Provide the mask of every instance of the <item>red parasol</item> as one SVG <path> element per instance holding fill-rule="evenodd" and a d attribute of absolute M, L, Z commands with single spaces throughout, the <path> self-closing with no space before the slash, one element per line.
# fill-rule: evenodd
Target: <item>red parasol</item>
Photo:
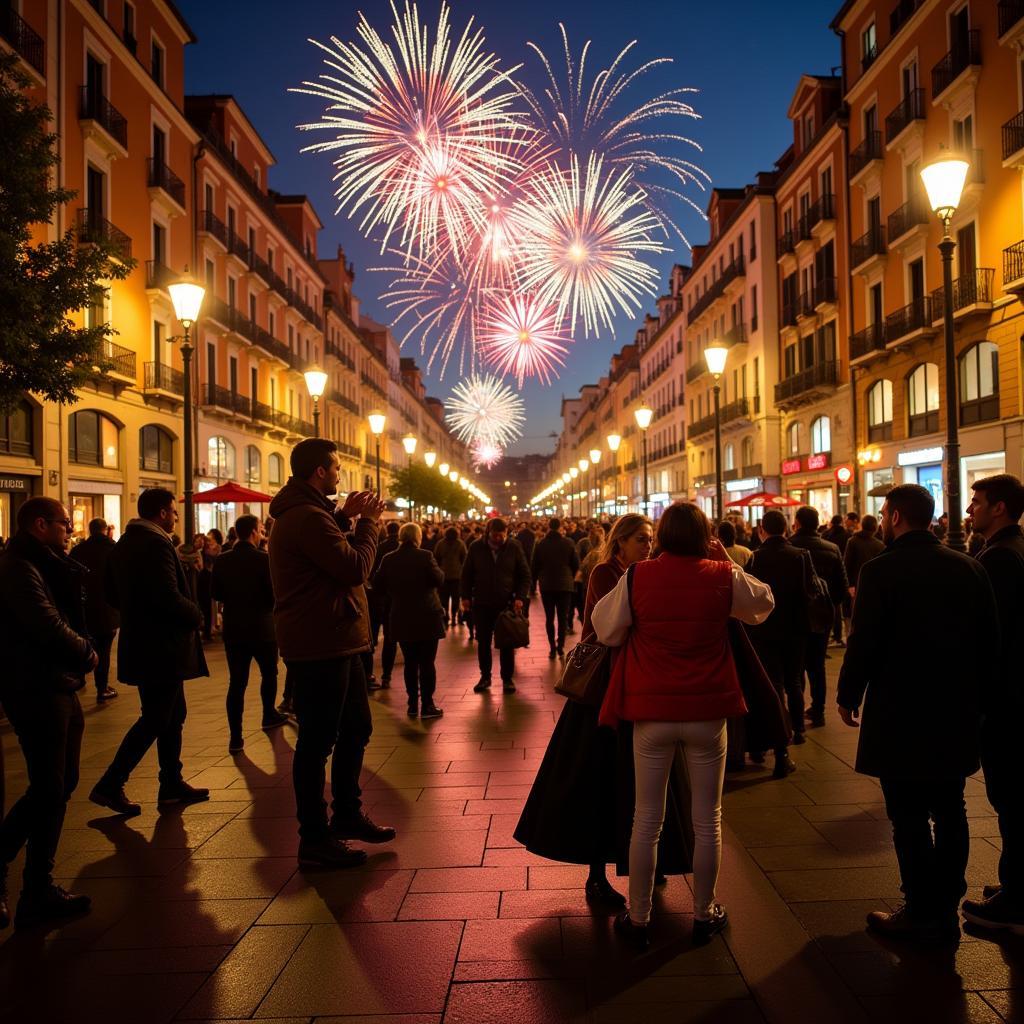
<path fill-rule="evenodd" d="M 800 501 L 778 494 L 767 492 L 758 492 L 746 497 L 727 502 L 725 507 L 766 507 L 773 508 L 798 506 L 802 504 Z"/>
<path fill-rule="evenodd" d="M 248 489 L 233 482 L 228 482 L 212 489 L 196 492 L 193 498 L 194 503 L 219 503 L 223 504 L 234 503 L 267 504 L 272 501 L 272 496 L 264 493 Z"/>

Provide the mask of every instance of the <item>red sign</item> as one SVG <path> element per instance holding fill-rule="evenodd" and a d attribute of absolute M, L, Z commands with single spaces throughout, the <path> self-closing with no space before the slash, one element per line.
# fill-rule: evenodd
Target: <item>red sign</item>
<path fill-rule="evenodd" d="M 789 475 L 800 472 L 802 468 L 802 464 L 799 458 L 784 460 L 781 465 L 781 475 Z"/>
<path fill-rule="evenodd" d="M 830 457 L 828 453 L 821 453 L 808 456 L 807 461 L 807 467 L 808 471 L 820 470 L 829 467 Z"/>
<path fill-rule="evenodd" d="M 838 482 L 843 485 L 849 484 L 853 476 L 853 471 L 851 467 L 845 465 L 838 467 L 835 471 L 835 476 Z"/>

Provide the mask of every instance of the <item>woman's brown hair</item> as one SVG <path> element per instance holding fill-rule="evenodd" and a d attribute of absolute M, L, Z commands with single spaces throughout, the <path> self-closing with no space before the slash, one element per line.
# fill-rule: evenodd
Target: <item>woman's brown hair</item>
<path fill-rule="evenodd" d="M 710 550 L 711 536 L 710 524 L 705 514 L 697 505 L 687 502 L 677 502 L 666 508 L 659 521 L 657 531 L 657 543 L 658 549 L 674 555 L 703 558 L 707 558 Z"/>
<path fill-rule="evenodd" d="M 619 552 L 619 545 L 630 538 L 644 525 L 652 525 L 650 519 L 642 514 L 634 513 L 628 513 L 619 517 L 613 525 L 602 550 L 601 562 L 610 562 Z"/>

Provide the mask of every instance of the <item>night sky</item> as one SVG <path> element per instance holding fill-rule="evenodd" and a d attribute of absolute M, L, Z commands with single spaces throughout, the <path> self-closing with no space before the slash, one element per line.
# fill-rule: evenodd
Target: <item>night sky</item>
<path fill-rule="evenodd" d="M 655 57 L 674 58 L 641 79 L 630 94 L 642 100 L 683 84 L 701 90 L 690 100 L 703 120 L 682 125 L 704 150 L 694 158 L 719 186 L 745 185 L 756 171 L 770 169 L 792 139 L 786 112 L 801 73 L 828 74 L 839 61 L 838 38 L 827 29 L 839 0 L 787 0 L 783 3 L 743 0 L 697 3 L 690 0 L 631 0 L 615 5 L 574 0 L 454 0 L 451 28 L 456 39 L 470 15 L 485 29 L 487 45 L 507 67 L 525 61 L 523 76 L 530 86 L 540 82 L 541 65 L 524 44 L 536 42 L 554 63 L 562 56 L 558 21 L 564 21 L 575 55 L 588 37 L 594 40 L 588 60 L 593 71 L 608 64 L 627 42 L 637 39 L 628 68 Z M 388 314 L 378 299 L 387 278 L 364 269 L 382 263 L 376 245 L 365 240 L 345 216 L 335 217 L 330 156 L 298 153 L 313 138 L 294 129 L 297 123 L 319 119 L 323 101 L 285 91 L 320 72 L 320 57 L 307 38 L 354 40 L 358 9 L 384 34 L 392 17 L 387 0 L 367 0 L 362 5 L 328 0 L 249 0 L 245 5 L 207 0 L 176 0 L 200 41 L 186 50 L 189 93 L 233 93 L 277 158 L 269 184 L 284 193 L 308 193 L 326 226 L 319 239 L 320 254 L 331 255 L 339 242 L 357 268 L 356 290 L 368 315 L 388 323 Z M 618 317 L 615 334 L 575 342 L 560 379 L 550 387 L 527 384 L 524 393 L 529 417 L 526 433 L 513 452 L 550 451 L 554 441 L 546 435 L 560 430 L 559 399 L 605 372 L 610 354 L 631 338 L 646 309 L 635 318 Z M 708 233 L 700 216 L 678 205 L 678 222 L 695 245 L 705 241 Z M 672 263 L 689 261 L 689 253 L 677 238 L 673 250 L 657 259 L 665 281 Z M 443 381 L 428 380 L 428 391 L 444 399 L 457 378 L 451 368 Z M 420 3 L 421 20 L 434 27 L 438 6 L 435 0 Z M 703 210 L 707 197 L 695 189 L 689 195 Z M 405 353 L 419 356 L 411 338 Z"/>

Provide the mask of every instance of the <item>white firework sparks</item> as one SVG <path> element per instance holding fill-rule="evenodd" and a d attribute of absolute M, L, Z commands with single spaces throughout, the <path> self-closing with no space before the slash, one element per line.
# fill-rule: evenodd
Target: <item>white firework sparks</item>
<path fill-rule="evenodd" d="M 476 469 L 492 469 L 503 459 L 504 452 L 501 446 L 481 438 L 473 443 L 470 450 L 471 460 Z"/>
<path fill-rule="evenodd" d="M 493 375 L 473 375 L 453 388 L 447 404 L 446 421 L 464 443 L 471 444 L 480 440 L 505 447 L 521 436 L 525 420 L 524 403 L 517 393 Z"/>
<path fill-rule="evenodd" d="M 489 306 L 483 316 L 480 344 L 481 357 L 500 373 L 513 375 L 521 389 L 527 376 L 535 376 L 546 385 L 558 375 L 556 366 L 564 366 L 568 350 L 561 320 L 553 306 L 542 304 L 530 297 L 510 293 Z"/>

